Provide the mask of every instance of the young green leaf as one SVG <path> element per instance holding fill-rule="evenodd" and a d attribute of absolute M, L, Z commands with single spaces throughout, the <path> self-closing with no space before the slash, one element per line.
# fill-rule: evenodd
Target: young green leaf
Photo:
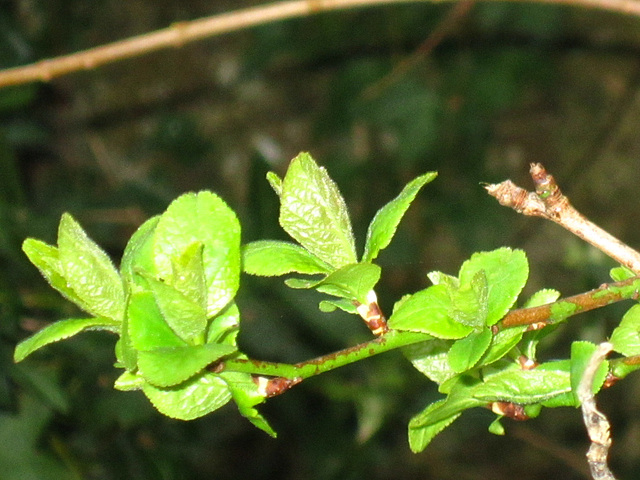
<path fill-rule="evenodd" d="M 140 375 L 150 384 L 159 387 L 169 387 L 181 383 L 199 373 L 208 365 L 219 359 L 236 351 L 235 347 L 229 345 L 215 344 L 159 348 L 138 352 L 138 366 Z"/>
<path fill-rule="evenodd" d="M 394 311 L 388 321 L 389 327 L 393 329 L 414 331 L 426 333 L 438 338 L 449 339 L 455 339 L 465 337 L 472 332 L 473 328 L 456 322 L 450 317 L 451 303 L 447 287 L 443 285 L 434 285 L 412 295 L 402 302 Z"/>
<path fill-rule="evenodd" d="M 531 370 L 508 370 L 500 372 L 485 378 L 484 382 L 476 387 L 473 392 L 473 398 L 487 402 L 504 401 L 522 404 L 538 403 L 564 393 L 570 392 L 571 388 L 569 372 L 558 370 L 546 370 L 538 368 Z"/>
<path fill-rule="evenodd" d="M 524 303 L 523 308 L 529 308 L 541 305 L 555 302 L 561 295 L 559 291 L 552 289 L 543 289 L 536 292 Z"/>
<path fill-rule="evenodd" d="M 169 326 L 164 319 L 152 293 L 150 291 L 131 294 L 127 311 L 128 321 L 128 332 L 130 336 L 132 346 L 137 350 L 149 350 L 166 347 L 176 347 L 187 346 L 187 343 L 178 336 Z"/>
<path fill-rule="evenodd" d="M 138 292 L 147 289 L 148 285 L 145 278 L 140 274 L 144 272 L 149 276 L 156 276 L 153 249 L 154 245 L 153 238 L 160 216 L 156 216 L 147 220 L 137 229 L 129 240 L 125 248 L 120 265 L 120 270 L 127 292 Z"/>
<path fill-rule="evenodd" d="M 204 245 L 202 254 L 207 290 L 206 316 L 210 317 L 216 314 L 232 300 L 238 288 L 240 268 L 240 226 L 234 212 L 216 195 L 207 191 L 196 193 L 187 193 L 174 200 L 159 220 L 154 233 L 154 253 L 156 271 L 159 278 L 170 282 L 174 274 L 175 262 L 191 245 L 198 243 Z"/>
<path fill-rule="evenodd" d="M 184 340 L 191 344 L 204 342 L 204 336 L 207 325 L 207 319 L 205 307 L 192 299 L 185 296 L 174 287 L 170 285 L 152 278 L 148 278 L 149 285 L 164 320 L 174 332 Z"/>
<path fill-rule="evenodd" d="M 640 355 L 640 305 L 634 305 L 624 315 L 618 327 L 614 329 L 610 339 L 615 351 L 626 356 L 631 356 Z"/>
<path fill-rule="evenodd" d="M 71 287 L 69 287 L 65 278 L 59 258 L 59 252 L 57 248 L 39 240 L 31 238 L 27 238 L 22 245 L 22 249 L 29 259 L 38 269 L 51 286 L 59 292 L 66 298 L 86 312 L 89 308 L 84 301 L 79 298 Z"/>
<path fill-rule="evenodd" d="M 280 200 L 281 204 L 279 220 L 281 225 L 286 232 L 319 259 L 335 268 L 339 268 L 349 264 L 357 263 L 353 234 L 345 202 L 337 187 L 324 168 L 319 167 L 308 153 L 302 153 L 292 160 L 281 186 Z"/>
<path fill-rule="evenodd" d="M 440 384 L 458 375 L 450 366 L 447 356 L 449 350 L 452 342 L 438 339 L 433 339 L 403 348 L 403 352 L 417 370 L 426 376 L 435 383 Z"/>
<path fill-rule="evenodd" d="M 493 336 L 493 340 L 488 349 L 475 366 L 480 366 L 489 365 L 499 360 L 509 353 L 521 340 L 528 327 L 526 326 L 515 327 L 499 330 L 498 333 Z"/>
<path fill-rule="evenodd" d="M 289 242 L 269 240 L 261 240 L 244 245 L 242 249 L 243 268 L 246 273 L 261 276 L 279 276 L 293 272 L 305 274 L 329 274 L 333 268 L 299 245 Z"/>
<path fill-rule="evenodd" d="M 319 303 L 319 308 L 321 312 L 328 313 L 334 312 L 337 308 L 351 314 L 357 314 L 357 308 L 353 302 L 343 298 L 339 299 L 323 300 Z"/>
<path fill-rule="evenodd" d="M 455 287 L 453 282 L 445 281 L 451 300 L 451 306 L 450 315 L 456 322 L 478 329 L 485 325 L 488 312 L 488 288 L 485 270 L 478 270 L 469 283 L 461 283 Z"/>
<path fill-rule="evenodd" d="M 170 284 L 187 299 L 197 305 L 203 310 L 206 310 L 207 302 L 207 289 L 203 256 L 204 245 L 200 242 L 195 242 L 187 247 L 179 257 L 172 258 L 172 267 L 173 273 L 170 280 Z"/>
<path fill-rule="evenodd" d="M 103 317 L 60 320 L 45 327 L 33 335 L 21 341 L 16 347 L 14 354 L 14 361 L 19 362 L 35 351 L 44 346 L 70 337 L 86 330 L 105 330 L 117 332 L 120 326 L 111 319 Z"/>
<path fill-rule="evenodd" d="M 593 355 L 597 347 L 596 345 L 590 342 L 582 341 L 574 341 L 571 346 L 571 369 L 570 373 L 571 383 L 571 387 L 575 402 L 575 406 L 580 406 L 580 401 L 577 392 L 585 370 Z M 599 366 L 593 378 L 592 393 L 596 394 L 603 385 L 609 370 L 608 366 L 608 361 L 604 360 Z"/>
<path fill-rule="evenodd" d="M 416 178 L 406 185 L 400 194 L 394 199 L 379 210 L 374 217 L 368 228 L 362 262 L 371 262 L 377 257 L 380 251 L 389 245 L 403 216 L 411 204 L 422 187 L 437 177 L 437 172 L 429 172 Z"/>
<path fill-rule="evenodd" d="M 448 352 L 448 361 L 453 371 L 460 373 L 473 368 L 487 350 L 492 340 L 493 336 L 490 328 L 487 327 L 481 330 L 476 331 L 465 337 L 455 341 Z"/>
<path fill-rule="evenodd" d="M 236 338 L 239 331 L 240 321 L 240 313 L 236 304 L 232 303 L 210 321 L 207 331 L 206 343 L 216 343 L 234 346 L 236 345 Z"/>
<path fill-rule="evenodd" d="M 345 266 L 336 270 L 332 273 L 324 278 L 319 280 L 297 279 L 288 279 L 285 283 L 292 288 L 307 289 L 314 288 L 321 292 L 341 298 L 358 301 L 363 304 L 367 303 L 367 295 L 373 288 L 380 278 L 381 273 L 381 269 L 378 265 L 367 263 L 360 263 Z"/>
<path fill-rule="evenodd" d="M 438 434 L 453 423 L 462 413 L 458 412 L 447 417 L 442 420 L 436 422 L 417 425 L 412 418 L 408 426 L 408 433 L 410 449 L 414 453 L 419 453 L 423 451 L 433 439 Z M 431 404 L 419 415 L 427 416 L 441 408 L 446 402 L 445 398 Z"/>
<path fill-rule="evenodd" d="M 191 420 L 205 415 L 225 405 L 232 397 L 226 382 L 219 376 L 211 373 L 205 372 L 177 386 L 163 388 L 154 386 L 148 383 L 142 385 L 143 392 L 159 412 L 172 418 L 183 420 Z"/>
<path fill-rule="evenodd" d="M 275 438 L 277 434 L 268 423 L 259 413 L 254 407 L 264 401 L 265 397 L 259 393 L 258 388 L 251 375 L 237 372 L 223 372 L 218 375 L 225 380 L 234 400 L 238 407 L 240 413 L 246 418 L 255 426 Z"/>
<path fill-rule="evenodd" d="M 61 219 L 58 232 L 58 251 L 61 268 L 68 285 L 84 303 L 90 314 L 111 318 L 119 322 L 122 321 L 125 307 L 125 297 L 122 280 L 107 254 L 91 240 L 80 226 L 70 215 L 65 213 Z"/>
<path fill-rule="evenodd" d="M 525 284 L 528 276 L 528 264 L 526 256 L 523 251 L 504 247 L 490 252 L 481 252 L 473 254 L 471 258 L 463 263 L 459 274 L 460 284 L 470 283 L 479 270 L 485 271 L 488 288 L 488 299 L 487 303 L 488 309 L 486 323 L 489 327 L 499 321 L 508 311 L 512 307 Z"/>
<path fill-rule="evenodd" d="M 611 278 L 616 282 L 626 280 L 637 276 L 637 274 L 628 268 L 624 266 L 620 266 L 611 269 L 610 274 Z"/>

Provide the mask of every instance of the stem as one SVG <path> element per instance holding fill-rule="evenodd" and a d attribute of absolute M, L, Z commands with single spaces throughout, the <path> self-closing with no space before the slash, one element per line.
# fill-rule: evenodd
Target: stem
<path fill-rule="evenodd" d="M 272 376 L 300 380 L 333 370 L 340 367 L 395 349 L 432 339 L 434 338 L 426 333 L 410 332 L 402 332 L 394 330 L 370 341 L 310 360 L 295 364 L 290 364 L 242 359 L 227 360 L 219 368 L 225 371 L 241 372 L 264 376 Z"/>
<path fill-rule="evenodd" d="M 553 303 L 534 307 L 517 309 L 510 312 L 502 319 L 501 324 L 502 328 L 529 325 L 542 324 L 542 326 L 560 321 L 570 316 L 609 305 L 618 301 L 628 299 L 637 299 L 640 291 L 640 277 L 635 277 L 622 281 L 603 285 L 596 289 L 559 300 Z"/>
<path fill-rule="evenodd" d="M 176 48 L 195 41 L 272 22 L 327 12 L 389 4 L 416 3 L 438 3 L 449 2 L 453 0 L 289 0 L 211 16 L 196 20 L 176 23 L 167 28 L 71 54 L 44 60 L 25 66 L 11 68 L 0 72 L 0 87 L 23 84 L 38 81 L 49 81 L 57 77 L 74 72 L 93 69 L 99 66 L 171 47 Z M 640 17 L 640 2 L 629 0 L 538 0 L 538 3 L 568 5 L 612 11 Z M 510 2 L 521 3 L 528 0 L 511 0 Z"/>
<path fill-rule="evenodd" d="M 607 255 L 636 273 L 640 275 L 640 253 L 625 244 L 587 219 L 571 205 L 567 197 L 563 195 L 553 176 L 548 173 L 541 164 L 531 164 L 530 173 L 536 187 L 536 192 L 529 192 L 508 180 L 498 184 L 485 186 L 488 192 L 498 200 L 500 204 L 512 208 L 519 213 L 529 216 L 538 216 L 553 221 L 597 248 Z"/>

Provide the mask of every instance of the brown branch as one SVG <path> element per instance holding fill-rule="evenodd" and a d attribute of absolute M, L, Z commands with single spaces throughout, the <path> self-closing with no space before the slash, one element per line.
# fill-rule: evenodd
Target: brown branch
<path fill-rule="evenodd" d="M 608 452 L 611 445 L 610 430 L 610 425 L 606 417 L 597 409 L 592 388 L 595 375 L 598 368 L 613 348 L 612 343 L 604 342 L 598 346 L 588 363 L 578 387 L 577 396 L 581 403 L 584 422 L 591 441 L 591 445 L 588 451 L 587 456 L 593 480 L 616 480 L 608 467 L 607 460 Z"/>
<path fill-rule="evenodd" d="M 49 81 L 54 78 L 74 72 L 92 69 L 105 64 L 168 48 L 180 47 L 191 42 L 276 21 L 307 16 L 324 12 L 391 4 L 427 2 L 436 3 L 449 2 L 453 0 L 289 0 L 216 15 L 197 20 L 176 23 L 167 28 L 72 54 L 44 60 L 29 65 L 7 69 L 0 72 L 0 87 L 23 84 L 38 81 Z M 640 16 L 640 0 L 537 0 L 541 3 L 568 5 L 612 11 L 636 16 Z M 510 0 L 514 2 L 523 2 L 528 0 Z"/>
<path fill-rule="evenodd" d="M 597 248 L 610 257 L 635 272 L 640 274 L 640 253 L 625 244 L 587 219 L 574 208 L 563 194 L 553 178 L 544 168 L 541 164 L 531 164 L 530 173 L 536 188 L 536 192 L 529 192 L 508 180 L 498 184 L 484 186 L 488 192 L 498 200 L 500 204 L 512 208 L 519 213 L 530 216 L 538 216 L 553 221 Z"/>
<path fill-rule="evenodd" d="M 526 325 L 534 325 L 539 324 L 543 326 L 563 319 L 570 314 L 580 313 L 606 306 L 619 300 L 638 298 L 640 287 L 640 277 L 633 278 L 618 282 L 603 285 L 596 289 L 559 300 L 553 303 L 532 307 L 513 310 L 504 317 L 501 322 L 501 327 L 505 328 Z"/>

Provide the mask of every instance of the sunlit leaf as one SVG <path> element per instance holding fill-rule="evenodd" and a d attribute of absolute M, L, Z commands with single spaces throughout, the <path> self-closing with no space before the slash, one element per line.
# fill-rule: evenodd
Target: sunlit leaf
<path fill-rule="evenodd" d="M 493 338 L 492 331 L 488 328 L 484 328 L 465 337 L 455 341 L 448 352 L 448 361 L 451 367 L 454 371 L 459 373 L 468 370 L 473 367 L 487 350 Z"/>
<path fill-rule="evenodd" d="M 580 403 L 578 396 L 578 389 L 586 368 L 597 348 L 594 343 L 583 341 L 574 341 L 571 346 L 571 386 L 575 401 L 575 405 L 579 407 Z M 608 361 L 604 360 L 598 367 L 593 378 L 592 389 L 592 393 L 596 394 L 603 385 L 609 370 L 608 365 Z"/>
<path fill-rule="evenodd" d="M 411 295 L 396 308 L 388 321 L 389 327 L 393 329 L 415 331 L 427 333 L 436 337 L 446 339 L 455 339 L 464 337 L 472 332 L 473 328 L 454 321 L 449 315 L 451 307 L 451 302 L 446 285 L 435 285 Z"/>
<path fill-rule="evenodd" d="M 70 215 L 65 213 L 61 219 L 58 232 L 58 249 L 61 268 L 68 285 L 83 302 L 87 306 L 88 312 L 96 316 L 108 317 L 121 322 L 124 313 L 125 305 L 125 298 L 122 280 L 110 259 L 102 249 L 90 239 L 81 227 Z"/>
<path fill-rule="evenodd" d="M 188 345 L 169 326 L 164 319 L 152 293 L 150 292 L 132 293 L 128 307 L 128 330 L 133 347 L 137 350 L 149 350 L 166 347 L 179 347 Z"/>
<path fill-rule="evenodd" d="M 86 330 L 94 329 L 99 330 L 118 331 L 119 327 L 112 319 L 103 317 L 59 320 L 47 326 L 18 344 L 14 352 L 14 361 L 19 362 L 36 350 L 44 346 L 70 337 Z"/>
<path fill-rule="evenodd" d="M 409 445 L 412 452 L 417 453 L 422 452 L 434 438 L 438 434 L 453 423 L 462 413 L 458 412 L 449 416 L 442 420 L 435 422 L 416 425 L 414 421 L 410 421 L 408 428 Z M 432 413 L 443 407 L 446 402 L 444 399 L 431 404 L 420 414 L 422 417 L 427 416 Z"/>
<path fill-rule="evenodd" d="M 240 225 L 234 212 L 216 195 L 206 190 L 198 193 L 187 193 L 174 200 L 159 220 L 154 232 L 154 259 L 158 278 L 164 280 L 172 279 L 175 261 L 192 245 L 198 243 L 204 245 L 202 254 L 207 291 L 207 317 L 213 316 L 228 304 L 235 295 L 239 284 L 240 262 Z"/>
<path fill-rule="evenodd" d="M 282 182 L 280 197 L 281 203 L 279 221 L 284 230 L 304 247 L 321 260 L 336 268 L 357 262 L 353 234 L 345 202 L 337 187 L 324 168 L 318 166 L 308 153 L 302 153 L 293 159 Z"/>
<path fill-rule="evenodd" d="M 459 273 L 460 284 L 470 283 L 479 270 L 484 270 L 488 287 L 488 308 L 486 324 L 490 326 L 499 321 L 508 311 L 512 307 L 525 284 L 528 276 L 528 261 L 523 251 L 504 247 L 493 251 L 474 253 L 471 258 L 463 263 Z"/>
<path fill-rule="evenodd" d="M 219 359 L 236 351 L 235 347 L 229 345 L 213 344 L 159 348 L 138 352 L 138 367 L 140 373 L 148 383 L 160 387 L 167 387 L 176 385 L 199 373 L 208 365 Z"/>
<path fill-rule="evenodd" d="M 120 265 L 120 271 L 126 286 L 127 290 L 136 292 L 144 290 L 148 287 L 146 280 L 140 273 L 145 272 L 149 276 L 155 276 L 155 266 L 153 254 L 153 249 L 154 245 L 153 238 L 160 216 L 155 216 L 144 222 L 134 233 L 126 245 Z"/>
<path fill-rule="evenodd" d="M 299 245 L 289 242 L 269 240 L 261 240 L 244 245 L 242 249 L 243 268 L 246 273 L 263 276 L 278 276 L 293 272 L 305 274 L 328 274 L 334 269 Z"/>
<path fill-rule="evenodd" d="M 452 378 L 458 374 L 450 366 L 447 355 L 452 342 L 438 339 L 433 339 L 403 348 L 403 352 L 416 369 L 433 381 L 440 384 Z"/>
<path fill-rule="evenodd" d="M 481 384 L 474 389 L 473 395 L 476 399 L 489 402 L 498 401 L 503 401 L 521 404 L 538 403 L 564 393 L 571 392 L 570 376 L 569 372 L 556 370 L 546 370 L 537 368 L 532 370 L 506 370 L 490 376 Z"/>
<path fill-rule="evenodd" d="M 142 384 L 142 390 L 157 410 L 164 415 L 181 420 L 191 420 L 205 415 L 223 406 L 231 400 L 232 396 L 226 382 L 217 375 L 210 373 L 204 373 L 176 386 L 163 388 L 154 386 L 148 383 Z"/>
<path fill-rule="evenodd" d="M 402 218 L 420 190 L 423 186 L 433 180 L 437 176 L 437 172 L 429 172 L 418 177 L 407 184 L 398 196 L 379 210 L 374 217 L 368 228 L 365 245 L 364 253 L 362 259 L 363 262 L 370 262 L 376 258 L 381 250 L 387 247 L 390 243 Z"/>
<path fill-rule="evenodd" d="M 255 426 L 275 438 L 277 434 L 264 418 L 254 407 L 264 401 L 265 397 L 259 393 L 258 388 L 251 375 L 237 372 L 223 372 L 218 376 L 227 382 L 227 385 L 238 408 L 240 413 L 250 421 Z"/>
<path fill-rule="evenodd" d="M 640 355 L 640 305 L 634 305 L 626 312 L 618 326 L 613 331 L 610 340 L 615 351 L 626 356 L 631 356 Z"/>
<path fill-rule="evenodd" d="M 235 346 L 236 344 L 236 338 L 239 331 L 240 321 L 240 313 L 236 304 L 232 303 L 227 307 L 218 315 L 212 319 L 209 326 L 208 325 L 206 343 L 217 343 Z"/>

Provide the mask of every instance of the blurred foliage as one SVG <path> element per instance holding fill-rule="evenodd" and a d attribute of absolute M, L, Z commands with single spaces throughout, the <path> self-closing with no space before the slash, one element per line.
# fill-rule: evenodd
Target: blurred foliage
<path fill-rule="evenodd" d="M 7 479 L 188 479 L 208 478 L 357 479 L 364 478 L 503 479 L 584 478 L 586 441 L 579 413 L 551 412 L 527 424 L 506 423 L 507 438 L 488 435 L 489 412 L 466 416 L 418 456 L 408 452 L 405 422 L 437 392 L 399 354 L 391 353 L 306 382 L 262 408 L 280 435 L 275 441 L 224 410 L 188 424 L 160 417 L 138 393 L 113 392 L 113 336 L 95 333 L 53 347 L 17 367 L 11 363 L 14 343 L 45 323 L 74 313 L 70 306 L 56 298 L 19 251 L 26 235 L 53 241 L 61 212 L 69 210 L 116 259 L 135 228 L 185 190 L 211 189 L 223 196 L 242 218 L 244 240 L 285 237 L 277 226 L 277 200 L 263 177 L 269 169 L 282 174 L 291 158 L 304 149 L 326 166 L 346 197 L 360 238 L 372 214 L 417 174 L 436 169 L 441 174 L 415 202 L 390 248 L 379 257 L 384 270 L 379 296 L 386 312 L 401 295 L 423 287 L 430 269 L 453 273 L 471 252 L 506 245 L 525 249 L 533 265 L 529 293 L 545 285 L 570 295 L 605 282 L 611 261 L 553 225 L 520 216 L 497 205 L 479 185 L 509 178 L 528 186 L 527 163 L 539 160 L 549 168 L 581 211 L 632 245 L 640 245 L 637 223 L 640 144 L 636 126 L 640 115 L 639 20 L 617 15 L 545 5 L 476 4 L 426 57 L 419 48 L 450 11 L 451 5 L 408 4 L 326 14 L 269 25 L 64 77 L 50 83 L 0 90 L 0 372 L 0 444 L 0 473 Z M 160 28 L 175 22 L 256 4 L 252 1 L 206 1 L 26 0 L 0 3 L 0 67 L 14 66 Z M 269 360 L 299 361 L 368 339 L 367 329 L 347 316 L 320 314 L 315 294 L 287 290 L 280 282 L 247 278 L 239 300 L 244 323 L 240 341 L 246 351 Z M 613 469 L 623 478 L 635 478 L 640 468 L 637 380 L 631 377 L 599 397 L 614 423 Z M 576 319 L 552 336 L 545 355 L 568 355 L 568 339 L 605 339 L 620 317 L 620 309 L 612 308 Z M 417 59 L 406 72 L 397 67 L 406 59 Z"/>

